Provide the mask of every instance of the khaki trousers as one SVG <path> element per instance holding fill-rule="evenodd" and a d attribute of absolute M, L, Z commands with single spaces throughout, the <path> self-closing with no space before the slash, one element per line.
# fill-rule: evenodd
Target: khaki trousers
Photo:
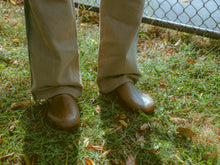
<path fill-rule="evenodd" d="M 59 94 L 66 93 L 71 95 L 76 98 L 80 96 L 82 92 L 82 85 L 79 64 L 79 58 L 77 40 L 74 5 L 72 0 L 25 0 L 25 10 L 28 44 L 30 66 L 32 83 L 31 91 L 35 99 L 49 98 Z M 137 36 L 138 28 L 141 22 L 144 4 L 144 0 L 102 0 L 100 10 L 100 41 L 98 59 L 98 69 L 97 82 L 101 93 L 108 93 L 114 90 L 121 85 L 130 81 L 137 81 L 140 75 L 136 61 L 136 54 Z"/>

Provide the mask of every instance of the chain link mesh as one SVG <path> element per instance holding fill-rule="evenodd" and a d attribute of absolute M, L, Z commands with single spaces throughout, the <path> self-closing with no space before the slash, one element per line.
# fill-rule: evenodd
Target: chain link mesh
<path fill-rule="evenodd" d="M 220 0 L 145 0 L 145 7 L 142 22 L 151 24 L 164 27 L 173 29 L 190 33 L 194 33 L 208 37 L 213 38 L 220 39 Z M 78 4 L 82 4 L 91 10 L 98 11 L 100 2 L 100 0 L 75 0 L 76 6 L 78 6 Z"/>

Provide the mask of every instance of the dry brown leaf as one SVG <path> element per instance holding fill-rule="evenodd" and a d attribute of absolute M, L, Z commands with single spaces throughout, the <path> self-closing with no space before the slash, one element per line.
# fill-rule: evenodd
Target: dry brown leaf
<path fill-rule="evenodd" d="M 83 160 L 85 161 L 85 165 L 96 165 L 93 161 L 86 158 Z"/>
<path fill-rule="evenodd" d="M 22 104 L 18 103 L 12 103 L 11 105 L 11 109 L 20 108 L 18 107 L 26 106 L 24 107 L 31 105 L 31 103 L 29 102 L 27 102 Z"/>
<path fill-rule="evenodd" d="M 14 131 L 15 127 L 15 125 L 11 125 L 9 129 L 11 130 L 9 131 Z"/>
<path fill-rule="evenodd" d="M 110 150 L 108 150 L 102 153 L 102 156 L 101 154 L 100 158 L 105 157 L 113 151 L 111 148 Z"/>
<path fill-rule="evenodd" d="M 110 159 L 114 164 L 119 165 L 120 162 L 118 161 L 120 160 L 114 159 Z"/>
<path fill-rule="evenodd" d="M 168 86 L 166 82 L 162 79 L 164 78 L 160 78 L 159 81 L 163 86 Z"/>
<path fill-rule="evenodd" d="M 167 115 L 169 116 L 171 120 L 176 122 L 180 121 L 184 121 L 185 119 L 181 117 L 178 117 L 168 113 Z"/>
<path fill-rule="evenodd" d="M 179 131 L 179 135 L 184 136 L 182 137 L 187 137 L 192 138 L 194 134 L 191 129 L 182 127 L 178 127 L 177 130 L 178 133 Z"/>
<path fill-rule="evenodd" d="M 155 154 L 159 153 L 158 152 L 160 147 L 158 147 L 156 148 L 147 150 L 147 152 Z"/>
<path fill-rule="evenodd" d="M 147 123 L 143 124 L 140 128 L 141 131 L 147 130 L 146 129 L 148 126 L 148 124 Z"/>
<path fill-rule="evenodd" d="M 0 141 L 0 145 L 3 141 L 3 140 L 2 138 Z"/>
<path fill-rule="evenodd" d="M 14 155 L 14 151 L 13 153 L 11 153 L 2 157 L 0 157 L 0 161 L 4 161 L 5 160 L 9 157 Z"/>
<path fill-rule="evenodd" d="M 173 101 L 177 101 L 177 99 L 172 96 L 168 96 L 168 99 Z"/>
<path fill-rule="evenodd" d="M 81 127 L 84 127 L 88 119 L 89 118 L 85 118 L 85 119 L 81 125 Z"/>
<path fill-rule="evenodd" d="M 129 155 L 127 158 L 126 163 L 126 165 L 136 165 L 134 156 L 133 155 Z"/>
<path fill-rule="evenodd" d="M 189 59 L 188 60 L 187 62 L 192 64 L 197 63 L 193 60 Z"/>
<path fill-rule="evenodd" d="M 101 111 L 101 107 L 98 105 L 96 105 L 95 109 L 96 113 L 100 113 Z"/>
<path fill-rule="evenodd" d="M 138 42 L 137 47 L 140 47 L 141 45 L 141 43 L 139 43 Z"/>
<path fill-rule="evenodd" d="M 89 148 L 100 151 L 106 151 L 104 147 L 102 146 L 94 146 L 90 144 L 90 146 L 89 144 L 87 148 Z"/>

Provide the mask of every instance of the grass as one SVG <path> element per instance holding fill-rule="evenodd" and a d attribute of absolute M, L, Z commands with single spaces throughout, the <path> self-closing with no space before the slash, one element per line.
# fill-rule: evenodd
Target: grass
<path fill-rule="evenodd" d="M 23 7 L 15 6 L 5 2 L 1 2 L 0 33 L 0 125 L 0 164 L 85 164 L 90 161 L 100 164 L 126 164 L 134 158 L 137 165 L 158 164 L 219 164 L 219 137 L 220 126 L 219 119 L 219 87 L 220 77 L 219 73 L 220 61 L 220 41 L 151 26 L 141 25 L 140 29 L 137 59 L 143 76 L 136 85 L 141 91 L 150 93 L 156 103 L 156 110 L 154 115 L 149 116 L 142 113 L 133 113 L 125 111 L 112 96 L 101 95 L 96 84 L 98 43 L 98 24 L 78 22 L 78 36 L 81 70 L 84 87 L 83 95 L 78 100 L 81 116 L 81 126 L 75 133 L 69 133 L 52 129 L 48 123 L 44 121 L 45 116 L 40 102 L 34 102 L 30 93 L 30 78 L 26 37 L 23 12 Z"/>

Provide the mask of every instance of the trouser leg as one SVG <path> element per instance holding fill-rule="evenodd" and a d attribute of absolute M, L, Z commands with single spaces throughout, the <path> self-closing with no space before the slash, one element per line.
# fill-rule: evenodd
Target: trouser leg
<path fill-rule="evenodd" d="M 76 98 L 76 97 L 80 96 L 82 90 L 81 75 L 80 77 L 79 65 L 77 39 L 75 20 L 75 15 L 74 6 L 71 0 L 25 0 L 25 9 L 28 43 L 30 66 L 31 71 L 32 85 L 31 90 L 33 95 L 35 99 L 39 99 L 48 98 L 59 94 L 66 93 L 71 95 Z"/>
<path fill-rule="evenodd" d="M 142 15 L 144 6 L 144 0 L 102 0 L 100 13 L 101 19 L 100 38 L 99 59 L 98 74 L 97 81 L 101 92 L 108 93 L 112 91 L 121 85 L 127 82 L 132 81 L 136 81 L 140 77 L 140 73 L 137 65 L 136 58 L 136 54 L 137 38 L 138 28 L 141 22 Z"/>

